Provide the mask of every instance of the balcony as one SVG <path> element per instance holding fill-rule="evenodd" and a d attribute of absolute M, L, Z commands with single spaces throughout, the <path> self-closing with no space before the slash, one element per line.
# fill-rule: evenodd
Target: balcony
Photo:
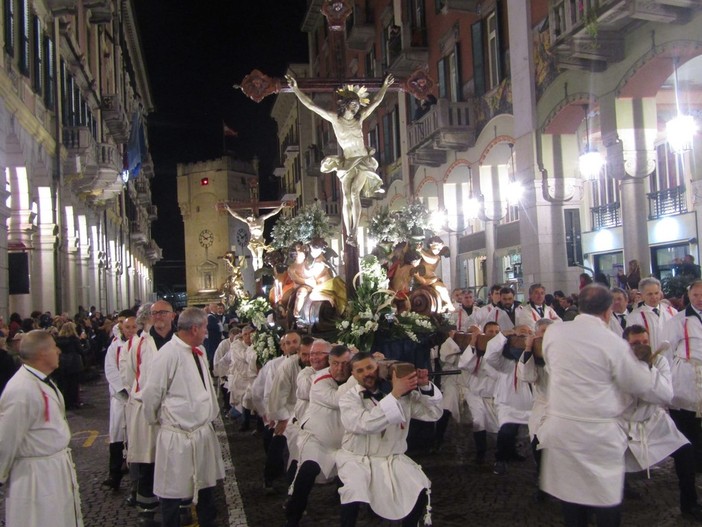
<path fill-rule="evenodd" d="M 63 127 L 63 143 L 68 151 L 68 155 L 64 165 L 64 170 L 67 175 L 71 175 L 82 174 L 86 172 L 93 172 L 97 166 L 97 154 L 96 143 L 91 130 L 86 126 Z"/>
<path fill-rule="evenodd" d="M 321 202 L 322 208 L 328 216 L 331 223 L 338 225 L 340 221 L 340 216 L 339 205 L 338 201 L 327 200 Z"/>
<path fill-rule="evenodd" d="M 117 94 L 110 94 L 103 96 L 101 108 L 103 117 L 110 133 L 117 143 L 127 143 L 129 138 L 129 122 L 121 101 Z"/>
<path fill-rule="evenodd" d="M 299 145 L 297 144 L 292 143 L 285 146 L 284 151 L 286 158 L 289 158 L 294 156 L 299 153 L 300 149 Z"/>
<path fill-rule="evenodd" d="M 479 0 L 441 0 L 440 4 L 442 13 L 447 14 L 452 12 L 463 13 L 477 13 L 478 11 Z"/>
<path fill-rule="evenodd" d="M 621 226 L 621 209 L 619 201 L 608 204 L 591 208 L 592 224 L 592 229 L 597 230 Z"/>
<path fill-rule="evenodd" d="M 152 238 L 149 243 L 145 251 L 145 255 L 150 262 L 152 264 L 162 259 L 162 250 Z"/>
<path fill-rule="evenodd" d="M 679 186 L 679 187 L 653 192 L 647 194 L 649 202 L 649 219 L 652 220 L 667 216 L 685 213 L 687 212 L 687 207 L 685 199 L 685 186 Z"/>
<path fill-rule="evenodd" d="M 73 15 L 76 13 L 77 5 L 77 0 L 47 0 L 47 6 L 53 16 Z"/>
<path fill-rule="evenodd" d="M 152 202 L 151 194 L 150 190 L 150 186 L 146 180 L 140 179 L 135 180 L 135 189 L 137 193 L 137 197 L 136 202 L 140 205 L 146 206 L 151 204 Z"/>
<path fill-rule="evenodd" d="M 645 22 L 670 23 L 679 23 L 689 19 L 693 9 L 700 9 L 699 3 L 692 0 L 549 0 L 549 27 L 552 47 L 560 67 L 603 71 L 609 64 L 621 61 L 624 56 L 624 35 Z"/>
<path fill-rule="evenodd" d="M 146 231 L 138 221 L 132 220 L 130 226 L 130 239 L 132 243 L 145 246 L 148 245 L 149 239 L 148 233 Z"/>
<path fill-rule="evenodd" d="M 147 209 L 147 213 L 149 221 L 156 221 L 158 218 L 158 209 L 156 205 L 148 205 L 146 209 Z"/>
<path fill-rule="evenodd" d="M 305 153 L 304 157 L 305 159 L 305 168 L 308 176 L 313 177 L 320 177 L 324 174 L 321 171 L 320 167 L 323 156 L 324 157 L 322 152 L 318 145 L 311 145 Z"/>
<path fill-rule="evenodd" d="M 438 100 L 436 105 L 432 106 L 428 113 L 410 125 L 408 129 L 408 151 L 410 155 L 410 161 L 414 164 L 436 167 L 445 163 L 448 151 L 463 151 L 474 146 L 476 137 L 473 107 L 473 102 L 452 102 L 443 98 Z"/>
<path fill-rule="evenodd" d="M 417 28 L 407 27 L 404 34 L 400 31 L 389 36 L 387 44 L 388 60 L 388 72 L 398 77 L 409 77 L 417 68 L 425 66 L 429 60 L 429 53 L 425 28 Z"/>
<path fill-rule="evenodd" d="M 373 21 L 368 19 L 366 13 L 357 7 L 355 7 L 352 14 L 347 20 L 346 31 L 347 35 L 346 42 L 349 49 L 365 52 L 369 51 L 375 39 L 375 27 Z"/>

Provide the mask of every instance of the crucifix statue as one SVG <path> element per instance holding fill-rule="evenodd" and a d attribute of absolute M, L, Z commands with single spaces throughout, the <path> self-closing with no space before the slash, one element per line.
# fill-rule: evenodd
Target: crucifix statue
<path fill-rule="evenodd" d="M 359 197 L 373 195 L 381 186 L 382 182 L 376 172 L 378 165 L 363 140 L 362 119 L 367 117 L 378 105 L 387 91 L 404 91 L 423 101 L 431 93 L 434 83 L 428 75 L 426 66 L 418 68 L 407 77 L 395 79 L 391 76 L 381 78 L 348 78 L 345 60 L 345 35 L 346 21 L 353 11 L 353 0 L 323 0 L 319 9 L 327 20 L 332 59 L 328 78 L 302 78 L 298 80 L 290 77 L 286 79 L 271 77 L 256 69 L 244 77 L 240 85 L 234 86 L 257 103 L 272 94 L 293 92 L 304 105 L 331 123 L 343 155 L 326 157 L 321 168 L 327 172 L 336 171 L 342 185 L 343 199 L 343 216 L 346 233 L 344 252 L 346 284 L 349 289 L 349 297 L 353 295 L 353 279 L 359 271 L 356 232 L 361 209 Z M 341 111 L 335 112 L 322 109 L 314 104 L 308 93 L 335 93 L 340 100 Z M 360 86 L 377 93 L 371 100 Z"/>
<path fill-rule="evenodd" d="M 223 204 L 225 208 L 230 215 L 246 224 L 249 228 L 250 236 L 248 247 L 252 255 L 252 265 L 255 272 L 263 266 L 263 260 L 264 252 L 267 247 L 263 237 L 266 219 L 272 217 L 280 212 L 288 203 L 282 203 L 272 211 L 266 214 L 259 216 L 255 216 L 253 212 L 249 215 L 245 217 L 239 214 L 227 203 Z"/>
<path fill-rule="evenodd" d="M 348 85 L 337 90 L 338 100 L 338 111 L 330 111 L 317 106 L 314 101 L 299 89 L 296 79 L 290 75 L 286 75 L 288 83 L 293 92 L 304 106 L 331 123 L 337 141 L 343 152 L 343 156 L 328 156 L 322 162 L 320 171 L 327 173 L 335 171 L 341 183 L 343 200 L 342 214 L 347 234 L 346 243 L 356 246 L 356 234 L 361 213 L 361 197 L 371 197 L 376 193 L 384 193 L 380 176 L 376 172 L 379 162 L 373 157 L 376 149 L 370 149 L 364 144 L 363 122 L 380 104 L 387 90 L 394 82 L 394 76 L 388 75 L 385 79 L 381 88 L 371 100 L 365 87 Z"/>

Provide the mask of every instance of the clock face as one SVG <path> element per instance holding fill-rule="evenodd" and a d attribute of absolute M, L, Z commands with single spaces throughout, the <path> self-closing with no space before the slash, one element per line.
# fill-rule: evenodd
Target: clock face
<path fill-rule="evenodd" d="M 213 243 L 214 239 L 214 236 L 210 230 L 204 229 L 199 235 L 199 241 L 200 245 L 206 248 L 210 247 Z"/>

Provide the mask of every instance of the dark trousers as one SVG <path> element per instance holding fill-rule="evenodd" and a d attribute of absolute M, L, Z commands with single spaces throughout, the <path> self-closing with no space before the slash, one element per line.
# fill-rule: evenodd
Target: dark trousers
<path fill-rule="evenodd" d="M 695 417 L 695 412 L 686 410 L 670 410 L 670 415 L 679 431 L 688 439 L 693 447 L 694 455 L 694 463 L 698 471 L 702 468 L 702 431 L 701 433 L 702 418 Z"/>
<path fill-rule="evenodd" d="M 562 510 L 566 527 L 588 527 L 588 515 L 593 513 L 598 527 L 619 527 L 621 520 L 621 505 L 617 505 L 612 507 L 595 507 L 566 502 L 562 502 Z"/>
<path fill-rule="evenodd" d="M 438 447 L 443 444 L 444 438 L 451 416 L 451 411 L 444 409 L 441 418 L 436 422 L 435 433 L 435 443 Z"/>
<path fill-rule="evenodd" d="M 153 490 L 154 472 L 155 465 L 152 463 L 138 463 L 137 495 L 136 499 L 138 508 L 147 511 L 151 511 L 157 508 L 158 504 L 158 499 L 154 494 Z"/>
<path fill-rule="evenodd" d="M 680 507 L 682 512 L 687 512 L 693 507 L 697 505 L 697 495 L 695 483 L 695 454 L 693 446 L 689 443 L 674 452 L 671 456 L 674 460 L 676 474 L 677 474 L 680 493 Z"/>
<path fill-rule="evenodd" d="M 476 449 L 476 459 L 480 460 L 484 459 L 487 448 L 487 433 L 486 429 L 481 431 L 475 432 L 474 431 L 473 436 Z"/>
<path fill-rule="evenodd" d="M 423 490 L 419 495 L 417 500 L 412 510 L 402 521 L 402 527 L 417 527 L 428 502 L 426 490 Z M 355 527 L 361 502 L 353 502 L 341 505 L 341 527 Z"/>
<path fill-rule="evenodd" d="M 532 440 L 531 445 L 533 456 L 536 463 L 536 469 L 537 481 L 539 477 L 541 469 L 541 462 L 542 454 L 541 450 L 538 450 L 539 441 L 536 435 Z"/>
<path fill-rule="evenodd" d="M 307 504 L 309 495 L 314 485 L 315 479 L 321 471 L 320 466 L 314 461 L 308 460 L 303 462 L 298 471 L 293 484 L 293 491 L 285 511 L 288 527 L 293 527 L 297 526 L 305 511 Z"/>
<path fill-rule="evenodd" d="M 516 439 L 519 429 L 519 424 L 515 423 L 505 423 L 500 428 L 497 435 L 496 450 L 496 461 L 506 462 L 512 459 L 516 456 Z"/>
<path fill-rule="evenodd" d="M 268 446 L 264 471 L 264 482 L 267 486 L 270 485 L 273 480 L 285 473 L 285 454 L 287 447 L 287 438 L 283 435 L 273 435 Z"/>
<path fill-rule="evenodd" d="M 124 444 L 123 442 L 115 442 L 109 444 L 109 477 L 117 488 L 122 478 L 122 466 L 124 458 L 123 456 Z"/>
<path fill-rule="evenodd" d="M 216 510 L 214 500 L 214 491 L 215 487 L 209 487 L 204 489 L 200 489 L 198 493 L 198 502 L 196 506 L 196 510 L 198 521 L 200 527 L 215 527 Z M 193 500 L 171 499 L 160 498 L 162 518 L 162 527 L 180 527 L 180 511 L 181 507 L 190 507 Z"/>

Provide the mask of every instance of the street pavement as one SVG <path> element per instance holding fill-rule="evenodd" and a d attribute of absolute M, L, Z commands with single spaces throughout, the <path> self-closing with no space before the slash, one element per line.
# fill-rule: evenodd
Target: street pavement
<path fill-rule="evenodd" d="M 534 526 L 545 527 L 562 525 L 558 502 L 550 499 L 542 503 L 535 501 L 535 466 L 529 452 L 528 443 L 524 440 L 523 452 L 529 456 L 526 462 L 509 464 L 507 474 L 501 476 L 493 475 L 491 463 L 481 467 L 475 466 L 472 436 L 469 425 L 452 422 L 449 427 L 446 442 L 439 452 L 414 455 L 432 481 L 431 503 L 434 527 L 495 526 Z M 81 396 L 86 405 L 78 411 L 68 411 L 68 420 L 73 434 L 71 442 L 81 490 L 82 506 L 86 527 L 135 527 L 137 515 L 135 509 L 124 504 L 130 482 L 126 475 L 118 492 L 107 491 L 99 484 L 107 477 L 108 443 L 108 391 L 106 382 L 102 378 L 83 387 Z M 225 459 L 226 479 L 217 487 L 218 527 L 272 527 L 284 525 L 283 505 L 286 499 L 287 485 L 282 479 L 276 482 L 276 493 L 271 495 L 264 493 L 262 477 L 264 458 L 261 435 L 250 431 L 240 431 L 237 421 L 226 419 L 216 423 Z M 623 526 L 677 526 L 694 525 L 681 517 L 678 508 L 677 482 L 671 460 L 652 470 L 650 480 L 643 474 L 634 475 L 630 486 L 641 495 L 640 499 L 624 501 Z M 331 527 L 339 524 L 338 493 L 334 484 L 315 486 L 301 527 Z M 367 508 L 363 508 L 359 517 L 358 527 L 400 526 L 400 522 L 389 522 L 377 518 Z M 0 502 L 0 525 L 4 525 L 4 500 Z M 494 438 L 490 438 L 488 460 L 494 454 Z"/>

